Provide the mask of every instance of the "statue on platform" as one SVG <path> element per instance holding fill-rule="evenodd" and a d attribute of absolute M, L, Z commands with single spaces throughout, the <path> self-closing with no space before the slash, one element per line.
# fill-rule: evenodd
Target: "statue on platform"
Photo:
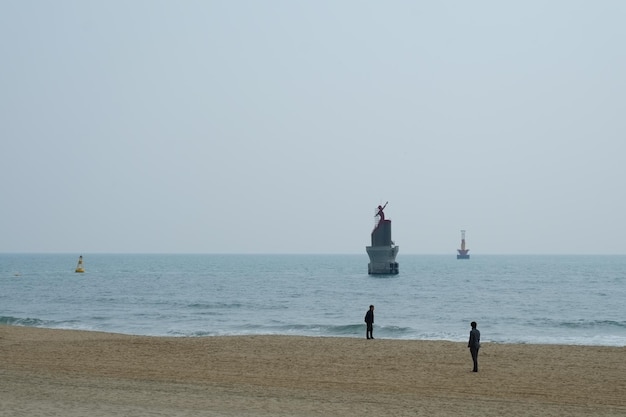
<path fill-rule="evenodd" d="M 370 259 L 368 266 L 368 274 L 389 274 L 394 275 L 399 273 L 398 263 L 395 259 L 399 249 L 391 238 L 391 220 L 386 219 L 384 211 L 388 203 L 387 201 L 384 205 L 378 205 L 375 212 L 375 226 L 371 233 L 371 245 L 366 247 L 366 251 Z"/>

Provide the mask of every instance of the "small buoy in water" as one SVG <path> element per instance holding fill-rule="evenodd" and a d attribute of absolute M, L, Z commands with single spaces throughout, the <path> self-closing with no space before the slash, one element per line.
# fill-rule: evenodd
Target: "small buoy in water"
<path fill-rule="evenodd" d="M 77 266 L 75 272 L 78 273 L 84 273 L 83 259 L 82 254 L 79 258 Z"/>

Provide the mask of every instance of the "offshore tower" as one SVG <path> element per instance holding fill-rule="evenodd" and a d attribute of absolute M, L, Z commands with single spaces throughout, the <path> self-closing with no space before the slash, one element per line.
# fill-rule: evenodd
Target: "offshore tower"
<path fill-rule="evenodd" d="M 468 254 L 469 250 L 470 249 L 466 249 L 465 234 L 466 230 L 461 230 L 461 249 L 457 249 L 458 253 L 457 255 L 457 259 L 470 259 L 470 255 Z"/>
<path fill-rule="evenodd" d="M 368 274 L 399 274 L 398 264 L 395 259 L 399 249 L 391 239 L 391 220 L 385 219 L 384 210 L 388 203 L 383 206 L 378 205 L 376 217 L 379 218 L 371 234 L 371 246 L 367 246 L 366 250 L 370 260 L 368 267 Z"/>

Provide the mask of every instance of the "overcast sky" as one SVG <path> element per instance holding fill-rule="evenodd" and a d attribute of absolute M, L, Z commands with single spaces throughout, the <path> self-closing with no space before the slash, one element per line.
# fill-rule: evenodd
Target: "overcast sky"
<path fill-rule="evenodd" d="M 392 236 L 402 254 L 454 254 L 460 246 L 460 229 L 465 229 L 470 254 L 626 254 L 626 1 L 611 1 L 175 1 L 6 1 L 0 2 L 0 252 L 141 253 L 366 253 L 377 205 L 389 201 L 385 215 L 392 220 Z"/>

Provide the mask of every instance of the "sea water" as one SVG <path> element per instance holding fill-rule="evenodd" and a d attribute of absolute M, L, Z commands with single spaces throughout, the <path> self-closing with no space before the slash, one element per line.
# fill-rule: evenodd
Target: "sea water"
<path fill-rule="evenodd" d="M 370 304 L 375 305 L 375 338 L 466 341 L 472 321 L 476 321 L 484 342 L 625 346 L 626 336 L 626 256 L 503 256 L 474 255 L 468 260 L 457 260 L 455 255 L 397 255 L 401 273 L 391 276 L 367 275 L 368 255 L 225 255 L 83 254 L 86 273 L 74 273 L 79 254 L 0 254 L 0 323 L 22 326 L 90 330 L 153 336 L 292 335 L 335 337 L 365 337 L 364 315 Z"/>

